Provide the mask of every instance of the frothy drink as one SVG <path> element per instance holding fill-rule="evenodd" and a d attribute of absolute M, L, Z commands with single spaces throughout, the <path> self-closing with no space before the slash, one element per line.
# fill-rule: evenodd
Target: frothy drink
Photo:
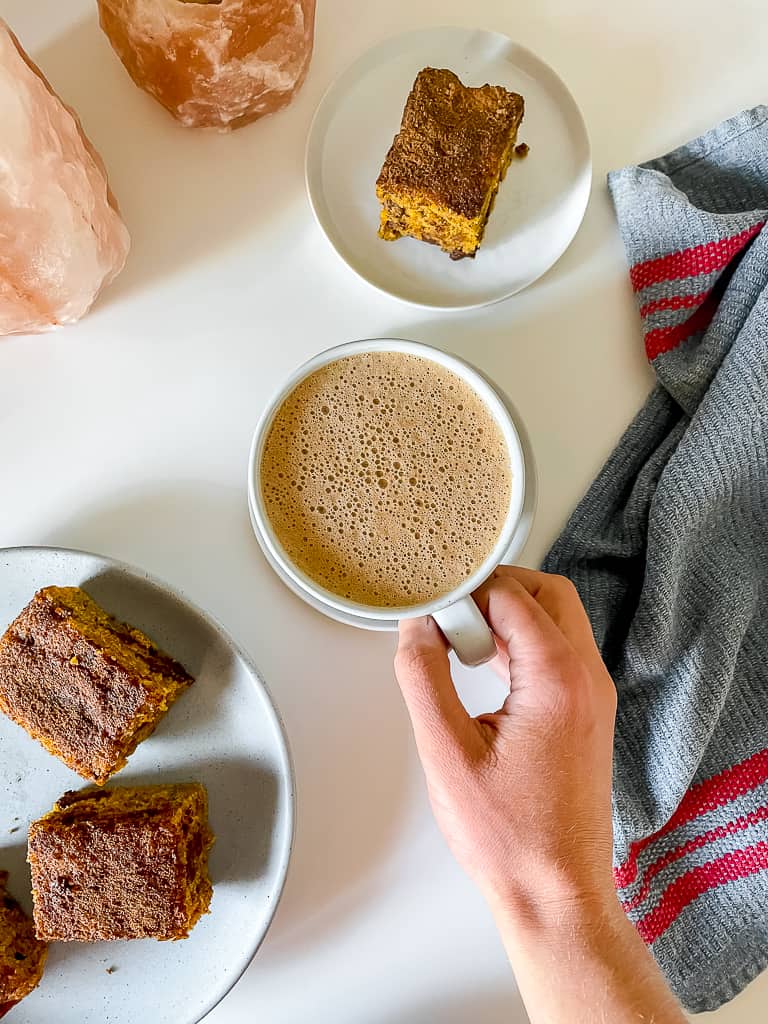
<path fill-rule="evenodd" d="M 493 549 L 506 520 L 512 486 L 509 453 L 502 433 L 491 412 L 470 386 L 453 372 L 428 359 L 395 352 L 353 354 L 319 369 L 300 382 L 278 410 L 267 435 L 261 463 L 261 487 L 266 510 L 275 533 L 289 559 L 317 584 L 344 598 L 371 606 L 398 607 L 433 601 L 457 587 L 482 564 Z"/>

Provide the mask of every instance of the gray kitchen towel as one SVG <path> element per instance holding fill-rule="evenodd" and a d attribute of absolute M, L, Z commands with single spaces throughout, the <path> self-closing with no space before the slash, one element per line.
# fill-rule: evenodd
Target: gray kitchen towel
<path fill-rule="evenodd" d="M 664 157 L 610 174 L 608 179 L 640 312 L 647 353 L 657 377 L 653 391 L 546 558 L 543 568 L 571 577 L 582 596 L 619 695 L 614 774 L 615 881 L 621 901 L 684 1005 L 694 1011 L 712 1010 L 735 995 L 768 965 L 768 227 L 768 106 L 742 113 Z"/>

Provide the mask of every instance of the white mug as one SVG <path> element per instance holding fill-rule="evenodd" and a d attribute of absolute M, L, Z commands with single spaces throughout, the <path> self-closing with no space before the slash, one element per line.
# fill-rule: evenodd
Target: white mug
<path fill-rule="evenodd" d="M 248 495 L 251 517 L 258 540 L 268 557 L 292 582 L 296 591 L 316 607 L 348 613 L 362 619 L 395 622 L 404 618 L 431 615 L 461 661 L 468 666 L 480 665 L 496 654 L 494 637 L 470 594 L 487 579 L 502 560 L 509 547 L 522 515 L 525 491 L 525 463 L 519 435 L 507 406 L 487 380 L 463 360 L 426 345 L 400 339 L 371 339 L 340 345 L 322 352 L 300 366 L 289 378 L 264 411 L 254 433 L 249 459 Z M 482 564 L 460 586 L 431 602 L 401 607 L 375 607 L 348 600 L 322 587 L 298 568 L 286 554 L 275 534 L 266 511 L 260 483 L 260 469 L 264 446 L 274 417 L 284 401 L 302 380 L 320 368 L 345 357 L 369 352 L 390 352 L 407 354 L 430 360 L 447 369 L 467 383 L 490 411 L 503 435 L 508 452 L 512 481 L 510 503 L 504 523 L 494 547 Z"/>

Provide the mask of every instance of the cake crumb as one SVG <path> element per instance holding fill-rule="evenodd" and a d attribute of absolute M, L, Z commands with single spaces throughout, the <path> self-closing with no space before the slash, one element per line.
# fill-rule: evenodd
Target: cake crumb
<path fill-rule="evenodd" d="M 528 144 L 523 141 L 515 146 L 514 150 L 515 154 L 518 158 L 524 158 L 529 154 L 530 148 Z"/>
<path fill-rule="evenodd" d="M 112 965 L 107 968 L 106 969 L 106 973 L 110 975 L 114 974 L 117 970 L 117 966 Z"/>

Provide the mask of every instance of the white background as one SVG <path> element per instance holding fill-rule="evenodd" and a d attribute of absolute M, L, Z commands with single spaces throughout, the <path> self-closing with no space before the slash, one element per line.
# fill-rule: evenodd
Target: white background
<path fill-rule="evenodd" d="M 510 2 L 505 0 L 386 1 L 320 0 L 315 59 L 308 83 L 290 110 L 227 137 L 184 130 L 132 84 L 97 27 L 94 0 L 0 0 L 0 9 L 65 100 L 75 107 L 106 163 L 134 241 L 129 265 L 86 320 L 58 334 L 0 341 L 0 546 L 39 543 L 84 547 L 136 563 L 176 584 L 225 623 L 260 664 L 286 721 L 298 772 L 299 818 L 295 857 L 284 900 L 268 940 L 243 981 L 210 1018 L 211 1024 L 519 1024 L 526 1019 L 487 910 L 449 857 L 431 820 L 406 718 L 390 669 L 394 640 L 328 622 L 291 595 L 268 570 L 249 528 L 245 496 L 245 469 L 251 431 L 265 402 L 293 366 L 323 347 L 360 337 L 388 334 L 433 343 L 475 361 L 510 393 L 530 433 L 540 474 L 540 507 L 524 561 L 535 566 L 652 383 L 605 183 L 606 170 L 657 155 L 765 96 L 765 38 L 768 16 L 762 0 L 647 0 Z M 341 264 L 311 219 L 303 188 L 303 146 L 311 114 L 331 79 L 371 44 L 398 31 L 433 23 L 494 28 L 517 38 L 557 68 L 582 107 L 594 146 L 595 184 L 583 229 L 559 264 L 536 285 L 508 302 L 475 313 L 431 315 L 378 295 Z M 768 978 L 712 1018 L 720 1024 L 745 1024 L 764 1017 Z M 461 689 L 474 708 L 493 701 L 494 685 L 482 671 L 460 674 Z"/>

